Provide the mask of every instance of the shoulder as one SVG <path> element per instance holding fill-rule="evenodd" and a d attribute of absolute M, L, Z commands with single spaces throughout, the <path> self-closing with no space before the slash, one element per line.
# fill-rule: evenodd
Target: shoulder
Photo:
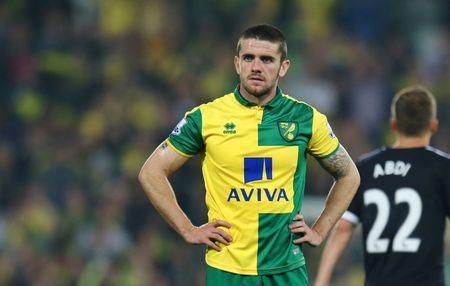
<path fill-rule="evenodd" d="M 232 103 L 233 93 L 229 93 L 213 100 L 199 105 L 186 112 L 185 117 L 188 117 L 196 119 L 201 119 L 201 117 L 203 117 L 205 113 L 212 113 L 216 112 L 220 110 L 224 110 L 228 105 Z"/>
<path fill-rule="evenodd" d="M 426 146 L 425 149 L 427 153 L 428 157 L 427 162 L 430 166 L 433 166 L 441 172 L 448 173 L 450 170 L 450 156 L 449 154 L 438 149 L 430 146 Z"/>
<path fill-rule="evenodd" d="M 298 110 L 303 110 L 307 111 L 312 112 L 315 110 L 317 111 L 316 109 L 309 104 L 307 103 L 294 98 L 287 94 L 282 93 L 282 97 L 284 106 L 285 106 L 297 109 Z"/>
<path fill-rule="evenodd" d="M 319 111 L 314 107 L 308 103 L 294 98 L 286 94 L 282 94 L 283 100 L 283 109 L 287 112 L 295 115 L 295 117 L 300 119 L 300 121 L 307 122 L 311 122 L 313 126 L 318 127 L 320 123 L 327 122 L 327 117 Z"/>
<path fill-rule="evenodd" d="M 359 157 L 356 163 L 359 165 L 363 165 L 377 159 L 379 157 L 386 151 L 386 149 L 385 147 L 381 147 L 364 154 Z"/>
<path fill-rule="evenodd" d="M 198 108 L 202 111 L 206 111 L 213 110 L 222 109 L 227 106 L 234 103 L 234 94 L 232 93 L 228 93 L 209 102 L 202 104 L 197 107 Z"/>
<path fill-rule="evenodd" d="M 436 148 L 429 146 L 425 147 L 425 149 L 426 150 L 427 150 L 431 156 L 435 157 L 437 160 L 441 160 L 447 162 L 447 163 L 450 162 L 450 155 Z"/>

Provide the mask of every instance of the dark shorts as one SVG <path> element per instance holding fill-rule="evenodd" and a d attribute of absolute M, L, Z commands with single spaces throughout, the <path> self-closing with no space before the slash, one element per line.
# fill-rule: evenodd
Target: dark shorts
<path fill-rule="evenodd" d="M 208 266 L 206 270 L 206 286 L 308 286 L 309 284 L 306 266 L 304 265 L 296 269 L 282 273 L 266 275 L 244 275 L 236 274 L 224 271 Z"/>

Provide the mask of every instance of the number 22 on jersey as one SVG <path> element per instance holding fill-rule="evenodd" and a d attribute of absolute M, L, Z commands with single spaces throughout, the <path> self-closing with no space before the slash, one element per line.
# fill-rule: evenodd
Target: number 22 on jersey
<path fill-rule="evenodd" d="M 400 188 L 395 191 L 395 204 L 407 203 L 409 208 L 407 216 L 395 235 L 393 240 L 392 247 L 392 252 L 417 252 L 417 251 L 421 243 L 421 238 L 411 238 L 409 237 L 416 227 L 420 220 L 422 213 L 422 201 L 418 193 L 414 189 L 405 187 L 406 188 Z M 366 242 L 366 251 L 369 253 L 383 253 L 387 252 L 389 244 L 389 238 L 380 238 L 388 222 L 390 213 L 391 207 L 396 207 L 390 205 L 387 195 L 380 189 L 373 188 L 364 192 L 364 204 L 367 206 L 373 203 L 377 208 L 377 214 L 373 225 L 368 234 Z"/>

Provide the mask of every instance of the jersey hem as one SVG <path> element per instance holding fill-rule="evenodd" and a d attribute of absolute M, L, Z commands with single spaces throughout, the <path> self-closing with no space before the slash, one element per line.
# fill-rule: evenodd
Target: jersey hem
<path fill-rule="evenodd" d="M 208 266 L 232 273 L 242 275 L 269 275 L 281 273 L 290 271 L 305 265 L 305 259 L 303 258 L 300 260 L 288 265 L 266 269 L 253 270 L 244 269 L 223 264 L 208 260 L 207 257 L 205 260 Z"/>
<path fill-rule="evenodd" d="M 175 152 L 184 157 L 186 157 L 190 158 L 194 156 L 195 155 L 190 155 L 183 152 L 173 145 L 173 143 L 171 143 L 169 139 L 165 139 L 167 140 L 165 141 Z"/>

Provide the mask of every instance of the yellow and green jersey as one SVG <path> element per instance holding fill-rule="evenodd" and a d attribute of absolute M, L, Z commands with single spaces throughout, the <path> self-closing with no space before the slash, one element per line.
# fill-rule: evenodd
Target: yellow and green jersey
<path fill-rule="evenodd" d="M 258 106 L 245 100 L 236 88 L 234 92 L 202 105 L 188 112 L 166 141 L 175 151 L 184 156 L 192 156 L 201 152 L 202 160 L 202 169 L 206 190 L 206 201 L 209 221 L 220 219 L 231 223 L 232 227 L 226 231 L 233 237 L 233 242 L 228 246 L 221 245 L 223 251 L 208 249 L 206 255 L 206 263 L 213 267 L 238 274 L 253 275 L 273 274 L 288 271 L 304 265 L 305 261 L 300 246 L 293 244 L 294 236 L 288 227 L 295 215 L 301 211 L 304 192 L 307 153 L 320 158 L 324 158 L 333 154 L 339 145 L 338 139 L 333 134 L 325 116 L 309 105 L 283 94 L 279 88 L 275 97 L 264 106 Z"/>

